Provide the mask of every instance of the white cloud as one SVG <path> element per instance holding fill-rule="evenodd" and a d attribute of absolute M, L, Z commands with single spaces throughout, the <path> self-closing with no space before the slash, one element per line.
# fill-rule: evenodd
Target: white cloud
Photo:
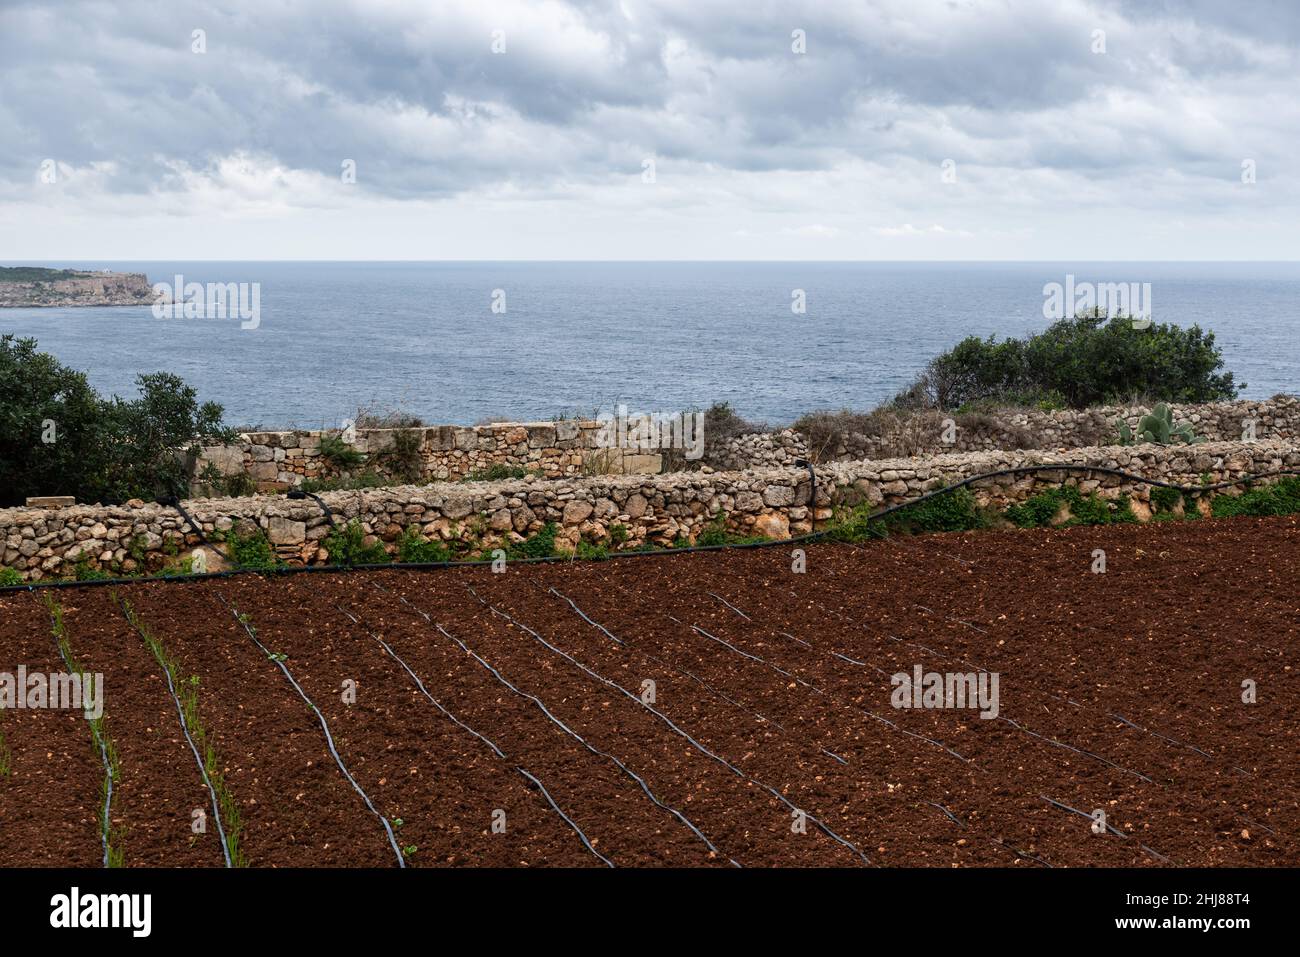
<path fill-rule="evenodd" d="M 1201 259 L 1292 256 L 1300 193 L 1290 171 L 1300 118 L 1292 103 L 1300 58 L 1300 11 L 1285 5 L 1255 17 L 1196 0 L 1137 6 L 1101 0 L 841 4 L 624 0 L 616 6 L 559 0 L 327 0 L 308 6 L 190 0 L 132 8 L 69 0 L 54 9 L 20 1 L 0 9 L 0 222 L 40 221 L 0 247 L 6 256 L 66 255 L 65 245 L 104 259 L 143 255 L 146 223 L 256 220 L 282 254 L 355 256 L 360 229 L 389 230 L 364 248 L 375 256 L 444 255 L 601 258 L 848 258 L 896 255 L 900 239 L 912 256 L 1158 258 L 1171 241 Z M 243 256 L 249 245 L 220 230 L 195 228 L 172 237 L 171 256 Z M 36 170 L 49 157 L 63 170 L 56 188 L 40 182 Z M 208 31 L 208 54 L 190 53 L 190 31 L 198 24 Z M 356 185 L 339 183 L 340 164 L 356 161 Z M 1241 184 L 1240 163 L 1257 163 L 1258 183 Z M 806 31 L 807 54 L 790 51 L 793 28 Z M 1089 49 L 1093 29 L 1106 30 L 1107 53 Z M 640 181 L 644 158 L 655 157 L 656 183 Z M 493 30 L 504 30 L 506 53 L 491 53 Z M 956 162 L 956 182 L 939 179 L 946 158 Z"/>

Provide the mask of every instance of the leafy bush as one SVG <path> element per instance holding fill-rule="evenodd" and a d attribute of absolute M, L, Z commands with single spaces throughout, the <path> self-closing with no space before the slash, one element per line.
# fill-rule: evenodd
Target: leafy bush
<path fill-rule="evenodd" d="M 885 517 L 884 522 L 889 529 L 910 532 L 960 531 L 985 527 L 989 524 L 988 517 L 978 506 L 974 495 L 969 488 L 962 488 L 907 507 Z"/>
<path fill-rule="evenodd" d="M 255 495 L 257 491 L 256 484 L 250 475 L 243 471 L 224 476 L 212 463 L 208 463 L 198 476 L 200 494 L 207 496 L 243 497 Z"/>
<path fill-rule="evenodd" d="M 1033 405 L 1062 401 L 1075 408 L 1122 401 L 1136 395 L 1158 396 L 1173 402 L 1204 402 L 1233 399 L 1245 384 L 1237 385 L 1231 372 L 1221 372 L 1224 363 L 1212 332 L 1205 333 L 1196 325 L 1185 328 L 1163 323 L 1136 330 L 1128 317 L 1106 318 L 1097 314 L 1058 321 L 1042 332 L 1022 339 L 967 338 L 931 362 L 922 376 L 894 400 L 900 406 L 928 405 L 951 410 L 973 402 L 990 399 L 1008 404 Z"/>
<path fill-rule="evenodd" d="M 341 435 L 322 435 L 320 439 L 319 450 L 321 457 L 325 459 L 339 469 L 346 471 L 354 468 L 365 461 L 366 456 L 353 445 L 345 441 Z"/>
<path fill-rule="evenodd" d="M 556 541 L 559 531 L 559 526 L 553 522 L 548 522 L 537 533 L 520 543 L 515 543 L 506 548 L 507 556 L 511 558 L 540 558 L 549 557 L 556 554 Z"/>
<path fill-rule="evenodd" d="M 378 564 L 386 564 L 391 560 L 382 544 L 377 541 L 367 545 L 364 541 L 366 533 L 360 522 L 354 519 L 344 526 L 335 528 L 325 539 L 323 544 L 329 555 L 331 564 L 346 566 Z"/>
<path fill-rule="evenodd" d="M 990 518 L 986 511 L 979 507 L 970 489 L 962 488 L 900 509 L 880 518 L 872 518 L 873 507 L 865 503 L 858 506 L 846 515 L 838 518 L 823 529 L 833 540 L 855 542 L 886 537 L 893 532 L 908 533 L 969 530 L 988 527 Z"/>
<path fill-rule="evenodd" d="M 726 528 L 725 517 L 720 514 L 717 518 L 710 522 L 696 538 L 696 545 L 704 547 L 718 546 L 727 544 L 731 537 Z"/>
<path fill-rule="evenodd" d="M 92 566 L 88 557 L 83 557 L 76 562 L 73 572 L 73 578 L 77 581 L 89 581 L 106 580 L 112 576 L 107 572 Z"/>
<path fill-rule="evenodd" d="M 1300 477 L 1287 477 L 1273 484 L 1255 487 L 1238 496 L 1219 495 L 1214 498 L 1211 505 L 1213 517 L 1286 515 L 1300 512 Z"/>
<path fill-rule="evenodd" d="M 1050 526 L 1063 507 L 1068 507 L 1070 516 L 1062 526 L 1099 525 L 1135 522 L 1136 518 L 1127 499 L 1118 503 L 1105 500 L 1094 492 L 1086 497 L 1075 487 L 1068 486 L 1046 490 L 1021 503 L 1009 506 L 1004 513 L 1004 517 L 1019 528 L 1038 528 Z"/>
<path fill-rule="evenodd" d="M 12 568 L 0 566 L 0 587 L 9 587 L 23 584 L 24 579 L 21 573 L 17 570 Z"/>
<path fill-rule="evenodd" d="M 1150 492 L 1150 500 L 1154 513 L 1173 513 L 1183 501 L 1182 493 L 1175 489 L 1164 487 L 1153 487 Z"/>
<path fill-rule="evenodd" d="M 430 563 L 451 561 L 452 557 L 450 550 L 441 541 L 424 539 L 414 526 L 407 528 L 398 541 L 397 561 L 404 563 Z"/>
<path fill-rule="evenodd" d="M 598 561 L 608 559 L 610 554 L 607 544 L 581 539 L 575 550 L 575 556 L 579 559 Z"/>
<path fill-rule="evenodd" d="M 232 532 L 226 542 L 227 553 L 235 565 L 240 568 L 265 570 L 275 568 L 279 563 L 273 548 L 264 533 L 257 531 L 244 535 Z"/>
<path fill-rule="evenodd" d="M 221 405 L 197 402 L 197 393 L 174 374 L 158 373 L 137 376 L 137 399 L 103 398 L 88 384 L 85 375 L 62 365 L 52 356 L 36 351 L 36 340 L 0 335 L 0 506 L 22 503 L 27 496 L 69 494 L 84 502 L 119 503 L 128 499 L 187 494 L 189 479 L 188 457 L 197 454 L 200 445 L 232 441 L 235 434 L 223 425 Z"/>

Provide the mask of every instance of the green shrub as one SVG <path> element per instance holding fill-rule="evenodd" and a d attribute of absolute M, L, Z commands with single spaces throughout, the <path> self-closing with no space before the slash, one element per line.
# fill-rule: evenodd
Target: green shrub
<path fill-rule="evenodd" d="M 0 566 L 0 587 L 8 587 L 20 585 L 24 583 L 23 575 L 17 570 L 12 568 Z"/>
<path fill-rule="evenodd" d="M 1173 513 L 1183 501 L 1182 493 L 1175 489 L 1157 486 L 1152 488 L 1150 492 L 1150 499 L 1152 507 L 1154 513 Z"/>
<path fill-rule="evenodd" d="M 243 569 L 258 569 L 265 570 L 274 568 L 280 563 L 273 548 L 264 533 L 258 531 L 242 536 L 232 531 L 226 540 L 227 553 L 236 566 Z"/>
<path fill-rule="evenodd" d="M 1211 508 L 1213 517 L 1286 515 L 1300 512 L 1300 477 L 1286 477 L 1275 483 L 1251 488 L 1239 496 L 1218 495 L 1212 500 Z"/>
<path fill-rule="evenodd" d="M 621 548 L 629 539 L 629 533 L 627 527 L 620 523 L 615 523 L 610 526 L 608 530 L 611 545 L 615 548 Z"/>
<path fill-rule="evenodd" d="M 1203 332 L 1196 324 L 1185 329 L 1165 322 L 1135 330 L 1129 317 L 1106 318 L 1095 314 L 1057 321 L 1042 332 L 1023 339 L 966 338 L 931 362 L 922 376 L 895 400 L 898 405 L 926 404 L 949 410 L 986 399 L 1017 405 L 1064 402 L 1074 408 L 1124 401 L 1139 395 L 1158 396 L 1172 402 L 1206 402 L 1233 399 L 1246 384 L 1237 385 L 1231 372 L 1221 372 L 1224 363 L 1213 333 Z"/>
<path fill-rule="evenodd" d="M 21 504 L 27 496 L 69 494 L 84 502 L 120 503 L 131 498 L 153 499 L 164 495 L 186 496 L 189 484 L 188 457 L 198 454 L 199 445 L 233 441 L 233 432 L 222 424 L 222 406 L 197 401 L 197 393 L 178 377 L 167 373 L 142 374 L 135 379 L 139 395 L 136 399 L 102 398 L 89 384 L 84 374 L 63 366 L 52 356 L 36 351 L 36 340 L 0 335 L 0 507 Z"/>
<path fill-rule="evenodd" d="M 75 581 L 92 581 L 109 579 L 111 575 L 105 571 L 91 566 L 89 557 L 82 557 L 74 564 L 73 577 Z"/>
<path fill-rule="evenodd" d="M 335 527 L 325 539 L 322 546 L 328 551 L 331 564 L 345 566 L 385 564 L 391 560 L 382 544 L 378 541 L 365 545 L 366 532 L 359 521 L 353 520 L 341 527 Z"/>
<path fill-rule="evenodd" d="M 556 541 L 559 531 L 559 526 L 553 522 L 548 522 L 537 533 L 520 543 L 515 543 L 505 548 L 508 557 L 516 559 L 525 558 L 545 558 L 556 554 Z"/>
<path fill-rule="evenodd" d="M 413 525 L 407 528 L 397 543 L 397 560 L 402 563 L 412 563 L 421 564 L 452 561 L 452 553 L 444 543 L 438 540 L 425 539 Z"/>
<path fill-rule="evenodd" d="M 726 527 L 725 516 L 720 514 L 710 522 L 696 538 L 696 545 L 703 547 L 719 546 L 728 544 L 732 537 Z"/>
<path fill-rule="evenodd" d="M 583 539 L 578 542 L 575 552 L 575 556 L 580 559 L 591 560 L 604 560 L 609 558 L 610 554 L 608 546 L 599 542 L 594 542 Z"/>
<path fill-rule="evenodd" d="M 1068 486 L 1047 490 L 1005 510 L 1004 517 L 1019 528 L 1040 528 L 1050 526 L 1063 507 L 1068 507 L 1069 517 L 1062 526 L 1096 525 L 1135 522 L 1136 518 L 1127 499 L 1117 503 L 1108 501 L 1094 492 L 1086 497 L 1075 487 Z"/>
<path fill-rule="evenodd" d="M 319 451 L 321 456 L 337 468 L 344 471 L 351 470 L 365 461 L 366 456 L 353 445 L 345 441 L 341 435 L 322 435 L 320 439 Z"/>
<path fill-rule="evenodd" d="M 889 529 L 912 533 L 921 532 L 958 531 L 987 527 L 989 518 L 978 508 L 974 495 L 969 488 L 962 488 L 904 508 L 885 517 L 884 521 Z"/>

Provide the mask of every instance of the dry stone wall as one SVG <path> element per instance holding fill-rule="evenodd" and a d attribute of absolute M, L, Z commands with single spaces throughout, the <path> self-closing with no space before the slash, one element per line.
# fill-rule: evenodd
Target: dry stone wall
<path fill-rule="evenodd" d="M 322 453 L 322 439 L 338 432 L 288 431 L 246 433 L 235 445 L 204 448 L 193 469 L 193 495 L 210 494 L 202 475 L 248 476 L 258 491 L 283 491 L 301 485 L 305 479 L 327 479 L 370 472 L 393 483 L 456 481 L 496 466 L 523 469 L 549 479 L 608 474 L 656 474 L 675 465 L 692 469 L 702 464 L 652 450 L 600 448 L 600 423 L 590 420 L 357 430 L 351 445 L 365 460 L 346 468 Z M 1137 406 L 1051 411 L 1026 410 L 958 415 L 930 412 L 903 417 L 874 414 L 870 433 L 849 433 L 834 447 L 810 450 L 804 437 L 790 429 L 735 437 L 710 452 L 710 465 L 721 470 L 793 466 L 797 459 L 811 457 L 823 463 L 990 450 L 1078 448 L 1110 444 L 1116 437 L 1116 419 L 1123 417 L 1133 429 L 1149 408 Z M 1256 439 L 1300 440 L 1300 398 L 1280 395 L 1271 400 L 1172 406 L 1176 420 L 1191 422 L 1197 434 L 1213 441 L 1240 441 L 1248 422 L 1254 422 Z M 403 441 L 412 448 L 406 457 L 397 452 Z"/>
<path fill-rule="evenodd" d="M 395 552 L 395 542 L 411 527 L 428 539 L 471 541 L 483 547 L 534 535 L 549 521 L 560 527 L 559 543 L 572 548 L 579 540 L 608 541 L 615 524 L 626 530 L 626 546 L 695 539 L 708 524 L 720 518 L 733 533 L 781 538 L 810 531 L 812 519 L 827 521 L 841 506 L 896 504 L 965 477 L 1017 466 L 1070 464 L 1112 467 L 1171 482 L 1194 485 L 1300 466 L 1300 442 L 1274 440 L 1249 443 L 1219 442 L 1188 446 L 1105 447 L 1068 450 L 982 451 L 915 458 L 840 463 L 819 467 L 816 502 L 805 469 L 777 468 L 727 472 L 680 472 L 650 476 L 630 475 L 414 485 L 322 494 L 321 498 L 341 521 L 358 520 L 369 539 Z M 209 539 L 262 530 L 284 560 L 306 563 L 328 563 L 323 543 L 331 528 L 317 503 L 276 494 L 239 498 L 190 500 L 182 504 L 198 527 L 191 526 L 176 509 L 154 504 L 0 510 L 1 563 L 29 580 L 71 576 L 76 566 L 130 572 L 163 568 L 202 545 L 199 530 Z M 1109 498 L 1129 497 L 1139 517 L 1147 516 L 1148 487 L 1112 477 L 1061 472 L 1030 477 L 989 480 L 974 489 L 979 502 L 1001 508 L 1064 481 Z M 209 569 L 221 569 L 224 560 L 216 549 L 207 549 Z"/>
<path fill-rule="evenodd" d="M 600 448 L 597 441 L 598 422 L 564 420 L 538 423 L 503 423 L 470 427 L 447 426 L 356 430 L 347 444 L 365 460 L 347 467 L 322 452 L 323 437 L 339 437 L 339 431 L 288 431 L 244 433 L 236 445 L 205 447 L 193 469 L 193 492 L 200 494 L 205 484 L 202 478 L 209 467 L 222 478 L 247 474 L 259 491 L 280 491 L 300 486 L 305 479 L 325 479 L 370 472 L 389 480 L 426 482 L 458 480 L 495 466 L 524 469 L 549 478 L 593 474 L 654 474 L 662 469 L 662 456 L 656 452 Z"/>
<path fill-rule="evenodd" d="M 1112 406 L 1080 410 L 1022 410 L 960 414 L 926 412 L 902 417 L 885 412 L 862 417 L 871 421 L 867 432 L 849 432 L 835 446 L 812 449 L 815 461 L 828 462 L 1001 449 L 1036 449 L 1077 448 L 1106 445 L 1117 439 L 1117 420 L 1123 418 L 1136 433 L 1137 421 L 1151 410 L 1145 406 Z M 1210 441 L 1241 441 L 1250 423 L 1254 423 L 1255 439 L 1300 439 L 1300 397 L 1281 395 L 1268 400 L 1170 406 L 1176 421 L 1190 422 L 1196 434 Z M 803 436 L 791 430 L 741 436 L 726 443 L 713 464 L 725 469 L 790 465 L 798 458 L 809 458 L 810 449 Z"/>

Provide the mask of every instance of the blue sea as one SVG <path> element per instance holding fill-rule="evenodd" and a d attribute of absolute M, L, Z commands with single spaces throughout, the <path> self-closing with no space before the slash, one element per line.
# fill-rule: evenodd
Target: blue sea
<path fill-rule="evenodd" d="M 1154 319 L 1212 329 L 1247 398 L 1298 390 L 1300 263 L 1189 263 L 439 262 L 75 262 L 32 264 L 145 272 L 151 282 L 260 283 L 260 325 L 244 330 L 236 319 L 156 319 L 148 307 L 0 310 L 0 332 L 35 337 L 41 349 L 85 373 L 100 392 L 134 396 L 137 373 L 170 370 L 197 388 L 201 399 L 221 402 L 232 425 L 269 427 L 334 427 L 361 407 L 405 409 L 431 423 L 474 423 L 488 418 L 537 419 L 627 406 L 632 413 L 699 408 L 724 400 L 750 419 L 779 425 L 817 408 L 871 408 L 908 384 L 929 359 L 967 335 L 1018 336 L 1045 328 L 1043 285 L 1054 282 L 1150 282 Z M 806 313 L 791 311 L 793 290 L 805 291 Z"/>

